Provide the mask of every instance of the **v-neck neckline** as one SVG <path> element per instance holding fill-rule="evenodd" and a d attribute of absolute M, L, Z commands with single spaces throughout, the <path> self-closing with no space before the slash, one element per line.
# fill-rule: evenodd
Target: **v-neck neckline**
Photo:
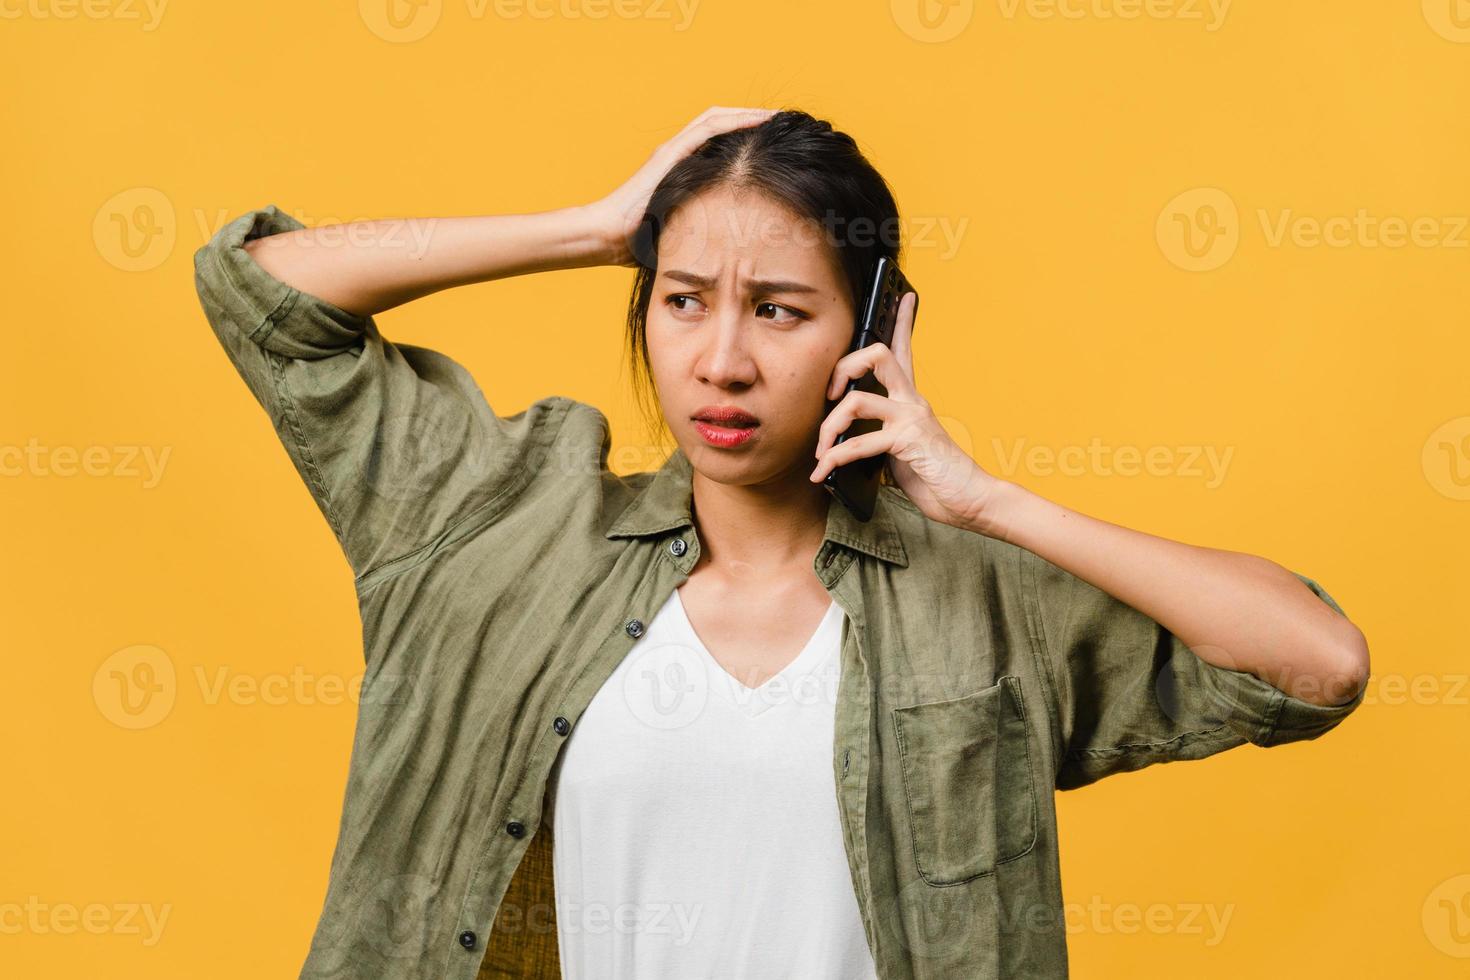
<path fill-rule="evenodd" d="M 696 631 L 683 604 L 679 589 L 674 588 L 673 599 L 680 619 L 693 645 L 711 673 L 711 685 L 721 691 L 729 701 L 753 715 L 762 712 L 774 703 L 768 697 L 774 685 L 784 679 L 789 683 L 811 671 L 823 651 L 823 642 L 832 619 L 842 613 L 839 604 L 833 599 L 818 624 L 801 649 L 792 660 L 757 687 L 748 687 L 731 673 L 714 657 Z"/>

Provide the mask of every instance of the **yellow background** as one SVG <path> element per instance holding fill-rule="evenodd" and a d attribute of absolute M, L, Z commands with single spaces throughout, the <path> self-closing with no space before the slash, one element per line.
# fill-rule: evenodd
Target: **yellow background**
<path fill-rule="evenodd" d="M 1262 554 L 1320 581 L 1369 636 L 1375 675 L 1366 706 L 1323 740 L 1127 774 L 1058 798 L 1074 977 L 1449 977 L 1470 974 L 1470 689 L 1464 625 L 1470 504 L 1470 392 L 1467 388 L 1470 10 L 1465 4 L 1238 2 L 1219 15 L 1200 0 L 947 3 L 706 0 L 682 11 L 669 0 L 561 0 L 502 6 L 447 0 L 389 10 L 382 0 L 235 4 L 173 1 L 156 18 L 136 0 L 0 2 L 0 74 L 5 84 L 4 348 L 0 360 L 0 619 L 4 624 L 0 719 L 8 794 L 0 813 L 0 976 L 21 978 L 294 978 L 322 903 L 349 757 L 362 652 L 352 579 L 328 527 L 206 325 L 193 290 L 191 254 L 228 218 L 271 202 L 311 225 L 362 218 L 536 211 L 594 200 L 614 187 L 709 104 L 803 107 L 853 134 L 894 187 L 912 236 L 904 266 L 924 297 L 915 341 L 919 388 L 984 467 L 1083 512 L 1180 540 Z M 454 289 L 379 317 L 389 339 L 441 348 L 468 365 L 499 412 L 557 393 L 596 404 L 611 416 L 624 471 L 656 465 L 630 399 L 620 345 L 630 271 L 595 268 Z M 1036 454 L 1005 470 L 1016 447 L 1075 454 L 1092 443 L 1161 460 L 1151 474 L 1095 463 L 1061 470 Z M 158 700 L 139 728 L 112 684 L 120 676 L 153 684 Z M 1386 218 L 1419 224 L 1416 238 L 1394 248 Z M 1218 479 L 1190 453 L 1229 458 Z"/>

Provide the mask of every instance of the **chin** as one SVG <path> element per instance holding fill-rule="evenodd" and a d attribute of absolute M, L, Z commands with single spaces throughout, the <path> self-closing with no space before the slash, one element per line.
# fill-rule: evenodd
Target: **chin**
<path fill-rule="evenodd" d="M 731 486 L 749 486 L 781 481 L 782 474 L 797 470 L 797 461 L 788 455 L 772 454 L 769 450 L 752 452 L 724 450 L 707 445 L 700 439 L 692 443 L 681 447 L 694 470 L 703 477 L 716 483 Z M 811 470 L 801 471 L 803 477 Z"/>
<path fill-rule="evenodd" d="M 747 484 L 758 480 L 758 472 L 763 470 L 762 462 L 757 454 L 749 451 L 719 449 L 697 439 L 681 446 L 693 469 L 705 477 L 721 484 Z"/>

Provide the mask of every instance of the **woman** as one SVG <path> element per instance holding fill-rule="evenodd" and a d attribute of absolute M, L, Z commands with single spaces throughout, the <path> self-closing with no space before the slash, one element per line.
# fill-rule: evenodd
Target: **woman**
<path fill-rule="evenodd" d="M 236 218 L 195 255 L 198 291 L 214 331 L 279 435 L 353 567 L 367 662 L 343 817 L 324 905 L 302 978 L 557 976 L 576 978 L 1065 977 L 1067 969 L 1053 792 L 1156 763 L 1320 736 L 1360 703 L 1369 668 L 1365 639 L 1318 584 L 1260 557 L 1174 542 L 1081 515 L 985 472 L 949 439 L 913 382 L 911 296 L 902 302 L 895 342 L 848 353 L 857 298 L 880 255 L 898 256 L 894 198 L 850 138 L 801 112 L 711 108 L 662 146 L 628 182 L 597 203 L 537 214 L 384 222 L 309 230 L 271 206 Z M 676 450 L 655 470 L 613 474 L 606 418 L 593 406 L 552 395 L 511 416 L 495 415 L 464 368 L 440 352 L 385 341 L 372 316 L 438 289 L 524 273 L 601 264 L 637 268 L 628 320 L 632 361 L 649 373 Z M 820 485 L 833 466 L 886 451 L 891 478 L 870 521 L 858 521 Z M 890 393 L 828 398 L 870 370 Z M 854 417 L 881 419 L 881 431 L 833 446 Z"/>

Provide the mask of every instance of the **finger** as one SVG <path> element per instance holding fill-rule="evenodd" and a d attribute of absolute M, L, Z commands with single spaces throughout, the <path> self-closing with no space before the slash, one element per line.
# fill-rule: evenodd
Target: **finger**
<path fill-rule="evenodd" d="M 898 362 L 891 347 L 881 342 L 877 342 L 845 355 L 836 362 L 827 393 L 828 400 L 835 399 L 849 380 L 861 378 L 871 370 L 890 396 L 902 401 L 918 401 L 917 392 L 910 377 Z"/>
<path fill-rule="evenodd" d="M 911 382 L 913 381 L 912 337 L 917 299 L 917 294 L 911 291 L 904 294 L 900 302 L 896 316 L 893 347 L 896 358 Z"/>
<path fill-rule="evenodd" d="M 870 392 L 855 390 L 844 397 L 821 424 L 816 452 L 818 456 L 836 442 L 837 437 L 842 433 L 858 418 L 878 419 L 885 422 L 894 418 L 896 406 L 891 400 Z"/>
<path fill-rule="evenodd" d="M 892 431 L 885 429 L 865 434 L 845 441 L 829 449 L 819 458 L 810 478 L 814 483 L 823 480 L 829 472 L 838 467 L 852 461 L 891 451 L 896 438 Z"/>
<path fill-rule="evenodd" d="M 780 110 L 774 109 L 713 107 L 692 121 L 675 139 L 679 146 L 693 149 L 714 135 L 763 122 Z"/>

